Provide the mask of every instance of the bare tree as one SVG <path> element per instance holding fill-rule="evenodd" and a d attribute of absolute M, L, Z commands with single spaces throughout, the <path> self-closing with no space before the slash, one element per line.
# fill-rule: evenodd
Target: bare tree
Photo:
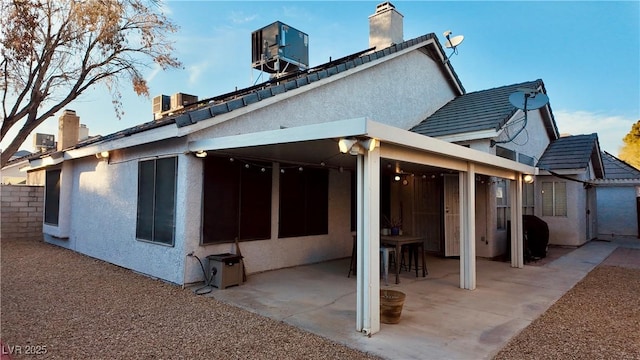
<path fill-rule="evenodd" d="M 148 96 L 148 87 L 140 71 L 154 63 L 165 69 L 180 67 L 180 62 L 170 55 L 173 49 L 167 35 L 176 31 L 177 27 L 165 17 L 155 0 L 2 0 L 0 4 L 0 50 L 2 57 L 0 63 L 3 120 L 0 130 L 0 140 L 4 139 L 10 128 L 21 125 L 18 134 L 1 154 L 0 167 L 4 166 L 12 155 L 38 125 L 64 107 L 93 85 L 101 83 L 106 85 L 111 92 L 116 115 L 119 119 L 123 114 L 118 80 L 131 80 L 134 91 L 139 95 Z"/>

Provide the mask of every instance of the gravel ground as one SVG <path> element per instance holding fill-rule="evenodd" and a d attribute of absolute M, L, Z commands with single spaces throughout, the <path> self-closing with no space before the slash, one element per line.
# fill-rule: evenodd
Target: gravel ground
<path fill-rule="evenodd" d="M 149 278 L 86 256 L 38 241 L 15 241 L 2 239 L 1 248 L 1 306 L 0 338 L 5 346 L 19 346 L 21 354 L 12 355 L 13 359 L 34 358 L 29 352 L 43 353 L 35 358 L 59 359 L 138 359 L 195 358 L 270 359 L 377 359 L 377 357 L 352 349 L 278 321 L 266 318 L 212 299 L 198 296 L 187 290 Z"/>
<path fill-rule="evenodd" d="M 633 252 L 633 256 L 627 256 L 620 264 L 626 267 L 609 266 L 610 261 L 605 260 L 602 265 L 598 266 L 543 314 L 509 342 L 497 355 L 495 359 L 640 359 L 640 250 L 623 249 L 619 248 L 610 258 L 625 252 Z"/>
<path fill-rule="evenodd" d="M 197 296 L 188 291 L 64 249 L 37 241 L 19 241 L 3 240 L 1 245 L 0 302 L 1 315 L 0 338 L 6 346 L 20 346 L 21 354 L 13 354 L 13 359 L 39 358 L 56 359 L 157 359 L 162 358 L 305 359 L 373 359 L 377 358 L 296 328 L 208 298 Z M 635 250 L 634 257 L 627 253 L 621 264 L 628 267 L 609 266 L 617 262 L 605 261 L 502 349 L 494 359 L 640 359 L 640 250 Z M 46 351 L 39 357 L 25 353 Z"/>

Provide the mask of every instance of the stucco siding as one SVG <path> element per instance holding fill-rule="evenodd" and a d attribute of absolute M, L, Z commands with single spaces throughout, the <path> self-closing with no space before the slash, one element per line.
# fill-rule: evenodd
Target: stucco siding
<path fill-rule="evenodd" d="M 365 69 L 346 75 L 349 81 L 337 81 L 331 78 L 326 80 L 334 80 L 318 86 L 307 85 L 311 90 L 301 88 L 298 95 L 284 99 L 268 107 L 249 112 L 224 123 L 194 133 L 189 136 L 189 141 L 268 130 L 363 117 L 404 129 L 408 129 L 417 124 L 453 98 L 454 94 L 441 72 L 437 64 L 417 50 L 382 63 L 372 68 Z"/>
<path fill-rule="evenodd" d="M 638 236 L 638 225 L 636 203 L 636 191 L 634 186 L 602 187 L 596 187 L 598 202 L 598 208 L 597 212 L 598 224 L 598 238 L 603 239 L 609 239 L 616 236 Z"/>
<path fill-rule="evenodd" d="M 114 152 L 107 162 L 89 157 L 64 163 L 63 172 L 70 170 L 73 178 L 72 186 L 67 193 L 70 199 L 69 211 L 63 216 L 68 216 L 71 229 L 67 240 L 56 239 L 45 233 L 45 240 L 135 271 L 175 283 L 182 283 L 183 276 L 182 272 L 184 259 L 183 240 L 186 228 L 182 223 L 186 206 L 184 189 L 186 178 L 180 173 L 185 171 L 185 157 L 182 153 L 183 144 L 167 141 L 163 146 L 151 145 Z M 176 220 L 175 241 L 173 247 L 137 240 L 136 236 L 138 164 L 140 160 L 158 157 L 178 155 L 178 178 L 176 198 Z M 63 215 L 61 205 L 61 220 Z"/>
<path fill-rule="evenodd" d="M 536 183 L 536 206 L 535 211 L 536 215 L 546 222 L 549 227 L 549 244 L 568 246 L 578 246 L 582 245 L 587 241 L 586 226 L 586 201 L 587 195 L 582 183 L 549 176 L 538 176 L 535 182 L 549 181 L 566 182 L 567 204 L 567 216 L 542 216 L 542 204 L 541 185 Z M 579 176 L 578 180 L 584 180 L 584 176 Z"/>
<path fill-rule="evenodd" d="M 328 234 L 324 235 L 284 238 L 278 238 L 279 171 L 275 163 L 274 170 L 272 199 L 272 237 L 266 240 L 244 241 L 240 242 L 239 246 L 244 259 L 244 265 L 248 274 L 281 268 L 324 261 L 349 256 L 352 245 L 352 240 L 350 226 L 350 205 L 351 174 L 347 171 L 342 172 L 333 169 L 329 171 L 329 193 Z M 235 253 L 235 244 L 231 243 L 207 245 L 200 245 L 199 235 L 187 237 L 186 251 L 191 251 L 202 260 L 206 268 L 206 256 L 213 254 L 229 252 Z M 202 281 L 203 275 L 199 264 L 195 258 L 186 262 L 185 283 L 190 283 Z M 190 224 L 190 234 L 196 228 L 201 227 Z M 193 207 L 201 206 L 201 202 L 197 202 Z"/>

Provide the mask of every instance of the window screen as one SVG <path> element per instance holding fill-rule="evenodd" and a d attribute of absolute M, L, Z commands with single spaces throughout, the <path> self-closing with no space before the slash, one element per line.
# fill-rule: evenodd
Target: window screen
<path fill-rule="evenodd" d="M 60 186 L 61 170 L 58 169 L 46 171 L 45 180 L 45 209 L 44 222 L 48 224 L 55 225 L 59 225 L 59 213 L 60 191 Z"/>
<path fill-rule="evenodd" d="M 174 243 L 176 182 L 177 170 L 177 157 L 170 157 L 143 161 L 139 162 L 137 216 L 136 237 L 139 239 L 171 245 Z"/>
<path fill-rule="evenodd" d="M 271 212 L 272 172 L 270 163 L 248 162 L 238 159 L 232 161 L 228 158 L 216 157 L 208 157 L 204 159 L 203 196 L 203 244 L 235 241 L 236 237 L 240 240 L 250 240 L 267 239 L 271 237 Z"/>
<path fill-rule="evenodd" d="M 567 216 L 567 209 L 566 186 L 566 182 L 542 182 L 542 198 L 543 216 Z"/>
<path fill-rule="evenodd" d="M 498 146 L 496 146 L 496 156 L 516 161 L 516 155 L 515 151 L 505 148 Z"/>
<path fill-rule="evenodd" d="M 280 174 L 280 210 L 279 237 L 283 238 L 288 237 L 328 234 L 328 171 L 324 169 L 303 168 L 303 171 L 292 169 Z"/>

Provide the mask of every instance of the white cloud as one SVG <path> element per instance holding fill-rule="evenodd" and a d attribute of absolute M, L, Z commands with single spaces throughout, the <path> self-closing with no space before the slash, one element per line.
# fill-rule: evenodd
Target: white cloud
<path fill-rule="evenodd" d="M 232 22 L 236 24 L 242 24 L 250 22 L 256 19 L 259 16 L 256 14 L 248 15 L 241 11 L 232 11 L 229 17 Z"/>
<path fill-rule="evenodd" d="M 162 67 L 160 65 L 156 64 L 155 64 L 150 73 L 147 75 L 145 80 L 149 83 L 150 82 L 162 71 Z"/>
<path fill-rule="evenodd" d="M 196 84 L 200 77 L 203 72 L 209 67 L 209 63 L 207 62 L 202 62 L 200 63 L 191 65 L 187 67 L 187 70 L 189 74 L 189 84 L 192 85 Z"/>
<path fill-rule="evenodd" d="M 614 155 L 618 155 L 620 148 L 623 144 L 622 138 L 631 130 L 631 126 L 637 120 L 615 115 L 611 115 L 581 111 L 573 111 L 560 110 L 553 113 L 560 133 L 573 135 L 597 133 L 601 149 L 606 151 Z"/>

